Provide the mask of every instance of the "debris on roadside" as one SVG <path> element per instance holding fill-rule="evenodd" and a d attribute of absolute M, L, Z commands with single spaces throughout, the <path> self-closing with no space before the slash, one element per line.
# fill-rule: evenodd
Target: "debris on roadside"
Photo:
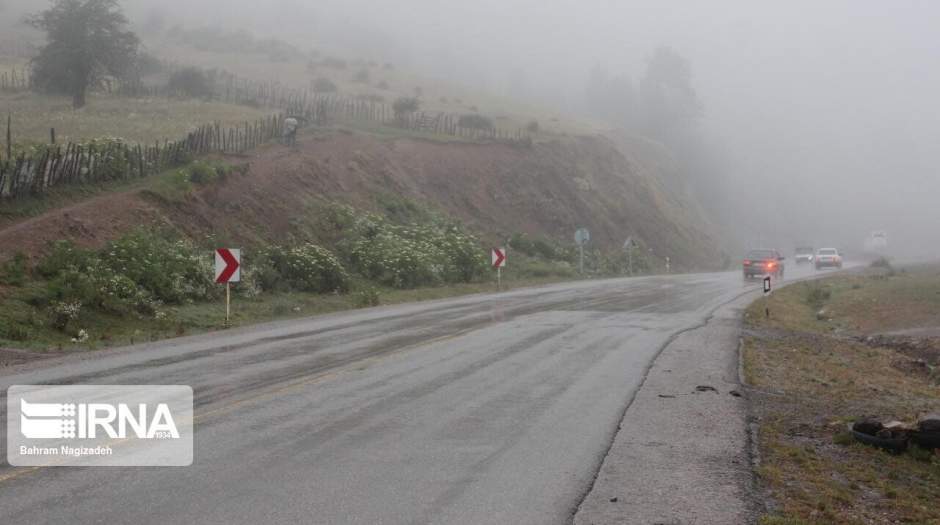
<path fill-rule="evenodd" d="M 911 425 L 898 421 L 883 423 L 877 419 L 867 418 L 860 420 L 849 426 L 850 431 L 856 440 L 864 444 L 885 450 L 891 453 L 899 454 L 907 450 L 911 443 L 925 449 L 940 449 L 940 415 L 932 414 L 923 418 L 915 425 Z"/>

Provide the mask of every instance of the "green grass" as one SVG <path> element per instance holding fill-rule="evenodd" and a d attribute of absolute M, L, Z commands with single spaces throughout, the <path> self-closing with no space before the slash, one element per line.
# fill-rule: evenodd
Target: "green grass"
<path fill-rule="evenodd" d="M 757 301 L 748 308 L 746 316 L 754 326 L 822 333 L 838 330 L 853 333 L 864 333 L 896 330 L 925 326 L 940 326 L 940 268 L 923 266 L 895 272 L 878 269 L 869 269 L 861 273 L 835 276 L 821 280 L 797 283 L 776 292 L 766 301 L 772 316 L 768 320 L 763 316 L 764 300 Z M 824 310 L 823 320 L 816 317 L 820 310 Z"/>
<path fill-rule="evenodd" d="M 53 328 L 44 312 L 31 305 L 29 298 L 38 291 L 41 284 L 33 282 L 22 288 L 0 289 L 0 346 L 38 351 L 66 349 L 97 349 L 225 329 L 225 310 L 223 301 L 164 307 L 168 317 L 163 321 L 131 315 L 116 316 L 86 309 L 66 334 Z M 360 281 L 349 294 L 319 294 L 298 292 L 282 293 L 266 293 L 254 298 L 244 298 L 237 295 L 237 284 L 233 285 L 231 327 L 246 326 L 268 321 L 305 317 L 359 308 L 363 306 L 358 292 L 366 288 L 373 288 L 377 291 L 380 306 L 453 297 L 463 295 L 496 291 L 495 276 L 493 281 L 479 282 L 401 290 L 374 286 Z M 503 290 L 558 282 L 565 279 L 556 276 L 536 278 L 518 276 L 510 272 L 504 272 Z M 12 324 L 28 327 L 28 337 L 12 339 L 3 330 Z M 86 344 L 73 343 L 71 339 L 79 329 L 87 329 L 90 339 Z"/>
<path fill-rule="evenodd" d="M 919 415 L 940 411 L 940 391 L 929 377 L 910 372 L 898 364 L 911 359 L 892 349 L 869 346 L 832 333 L 838 329 L 867 333 L 940 323 L 936 316 L 940 282 L 938 268 L 923 267 L 892 275 L 880 270 L 827 278 L 818 282 L 800 283 L 777 290 L 768 302 L 772 318 L 763 317 L 763 299 L 748 308 L 746 323 L 751 332 L 744 340 L 744 375 L 751 389 L 751 408 L 760 423 L 758 443 L 760 450 L 759 478 L 774 502 L 773 510 L 758 522 L 763 525 L 825 523 L 838 524 L 875 523 L 940 523 L 940 455 L 920 450 L 895 456 L 856 442 L 847 431 L 847 425 L 861 416 L 872 416 L 914 423 Z M 819 309 L 825 309 L 832 319 L 816 319 Z"/>
<path fill-rule="evenodd" d="M 55 128 L 57 142 L 80 141 L 100 137 L 113 137 L 122 138 L 132 143 L 152 144 L 166 140 L 177 140 L 196 127 L 217 121 L 222 123 L 223 127 L 255 120 L 266 115 L 266 111 L 246 106 L 189 100 L 180 100 L 165 98 L 128 98 L 91 95 L 88 100 L 88 106 L 80 110 L 72 110 L 70 98 L 30 93 L 0 94 L 0 116 L 12 115 L 13 142 L 27 144 L 48 143 L 50 139 L 50 128 Z M 6 122 L 4 118 L 2 127 L 5 135 Z"/>

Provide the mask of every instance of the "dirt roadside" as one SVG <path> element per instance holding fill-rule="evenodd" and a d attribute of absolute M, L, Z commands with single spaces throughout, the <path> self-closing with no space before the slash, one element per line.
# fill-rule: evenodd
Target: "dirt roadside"
<path fill-rule="evenodd" d="M 393 213 L 407 202 L 426 205 L 464 223 L 485 238 L 502 239 L 514 232 L 568 239 L 578 227 L 590 228 L 594 246 L 619 247 L 628 235 L 641 239 L 660 256 L 671 255 L 674 270 L 719 267 L 723 258 L 714 228 L 692 205 L 661 182 L 666 176 L 652 152 L 621 150 L 603 137 L 562 137 L 526 148 L 496 143 L 455 143 L 336 130 L 309 132 L 301 137 L 296 148 L 268 144 L 243 156 L 220 158 L 235 166 L 247 165 L 247 174 L 228 177 L 169 200 L 145 185 L 133 190 L 100 194 L 26 219 L 4 221 L 0 227 L 0 261 L 19 251 L 33 257 L 44 252 L 50 240 L 69 239 L 84 247 L 98 247 L 138 226 L 162 225 L 201 240 L 208 235 L 249 246 L 298 236 L 315 239 L 318 231 L 309 220 L 323 201 L 344 203 L 366 210 Z"/>

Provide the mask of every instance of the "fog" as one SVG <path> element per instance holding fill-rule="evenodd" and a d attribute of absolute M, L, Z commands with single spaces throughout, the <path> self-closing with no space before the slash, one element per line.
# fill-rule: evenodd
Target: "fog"
<path fill-rule="evenodd" d="M 691 130 L 699 151 L 682 174 L 738 241 L 738 245 L 775 245 L 787 253 L 797 241 L 857 250 L 872 229 L 888 231 L 892 253 L 901 256 L 940 256 L 940 208 L 934 202 L 940 194 L 936 141 L 940 139 L 940 38 L 935 29 L 940 21 L 940 3 L 925 1 L 800 0 L 791 2 L 611 0 L 477 0 L 472 2 L 452 0 L 225 0 L 182 1 L 128 0 L 124 3 L 138 27 L 157 11 L 165 13 L 169 23 L 196 27 L 207 24 L 249 29 L 260 36 L 275 36 L 307 49 L 397 63 L 426 75 L 548 106 L 570 115 L 589 115 L 586 87 L 592 70 L 599 68 L 637 84 L 654 49 L 665 44 L 687 60 L 702 111 Z M 18 6 L 38 7 L 43 3 L 7 0 L 2 16 L 9 22 Z"/>

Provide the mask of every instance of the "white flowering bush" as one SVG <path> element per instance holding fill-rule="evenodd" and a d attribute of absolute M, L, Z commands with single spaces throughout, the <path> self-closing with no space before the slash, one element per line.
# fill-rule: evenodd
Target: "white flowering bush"
<path fill-rule="evenodd" d="M 209 255 L 197 250 L 186 241 L 173 240 L 141 230 L 130 234 L 110 243 L 100 251 L 83 250 L 67 242 L 54 243 L 50 252 L 37 266 L 37 272 L 48 280 L 47 293 L 54 325 L 63 330 L 70 319 L 63 313 L 62 304 L 83 304 L 87 307 L 122 315 L 130 312 L 153 317 L 164 303 L 179 304 L 214 298 L 219 292 L 212 280 L 213 272 Z"/>
<path fill-rule="evenodd" d="M 50 312 L 53 326 L 60 330 L 65 330 L 70 322 L 77 320 L 81 314 L 82 304 L 80 301 L 55 301 L 50 307 Z"/>
<path fill-rule="evenodd" d="M 180 239 L 173 240 L 145 230 L 138 230 L 109 244 L 101 254 L 102 261 L 112 272 L 126 277 L 151 294 L 156 299 L 173 305 L 218 297 L 219 287 L 215 286 L 212 278 L 214 274 L 209 254 L 192 246 L 188 241 Z"/>
<path fill-rule="evenodd" d="M 335 254 L 328 250 L 312 243 L 307 243 L 294 247 L 274 246 L 265 251 L 264 256 L 270 269 L 275 274 L 269 274 L 267 281 L 268 285 L 274 288 L 285 285 L 291 288 L 305 291 L 323 293 L 348 291 L 350 278 L 347 272 Z"/>
<path fill-rule="evenodd" d="M 484 252 L 478 240 L 473 236 L 464 232 L 457 225 L 435 222 L 425 225 L 398 226 L 368 214 L 357 221 L 354 235 L 345 245 L 348 257 L 354 269 L 365 277 L 396 288 L 411 288 L 424 285 L 470 281 L 479 276 L 485 268 Z"/>
<path fill-rule="evenodd" d="M 83 343 L 88 341 L 89 335 L 88 331 L 84 329 L 80 329 L 76 335 L 76 337 L 74 337 L 70 340 L 74 343 Z"/>

